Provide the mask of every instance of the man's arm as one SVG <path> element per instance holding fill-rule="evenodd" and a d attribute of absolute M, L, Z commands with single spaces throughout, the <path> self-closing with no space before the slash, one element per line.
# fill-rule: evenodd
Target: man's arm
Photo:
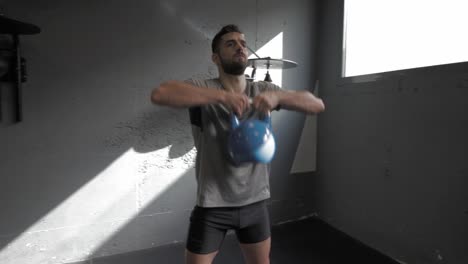
<path fill-rule="evenodd" d="M 248 108 L 249 104 L 248 97 L 244 94 L 229 92 L 223 90 L 200 87 L 181 81 L 166 81 L 152 91 L 151 97 L 151 101 L 155 104 L 174 107 L 187 107 L 221 103 L 234 111 L 240 116 L 244 110 Z"/>
<path fill-rule="evenodd" d="M 277 106 L 281 106 L 282 109 L 285 109 L 303 112 L 307 114 L 311 114 L 323 112 L 325 110 L 325 106 L 322 100 L 314 95 L 308 91 L 303 90 L 299 91 L 291 90 L 286 90 L 282 89 L 282 90 L 264 92 L 260 94 L 253 99 L 253 106 L 260 111 L 266 112 L 276 108 Z"/>

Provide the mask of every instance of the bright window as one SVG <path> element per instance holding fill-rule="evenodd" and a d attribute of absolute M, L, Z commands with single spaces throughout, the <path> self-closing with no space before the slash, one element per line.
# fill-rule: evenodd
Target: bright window
<path fill-rule="evenodd" d="M 468 61 L 468 35 L 466 31 L 468 27 L 468 0 L 345 0 L 343 56 L 343 76 L 345 77 L 398 70 Z"/>

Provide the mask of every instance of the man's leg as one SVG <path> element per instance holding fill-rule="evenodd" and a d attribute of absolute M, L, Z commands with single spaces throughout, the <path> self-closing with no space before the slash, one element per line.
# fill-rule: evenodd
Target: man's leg
<path fill-rule="evenodd" d="M 192 212 L 190 219 L 190 223 L 186 247 L 185 258 L 187 264 L 211 264 L 221 246 L 227 231 L 229 228 L 229 221 L 232 218 L 231 211 L 220 208 L 204 208 L 196 206 Z"/>
<path fill-rule="evenodd" d="M 236 232 L 240 245 L 242 251 L 247 263 L 250 264 L 266 264 L 270 263 L 269 259 L 270 255 L 271 241 L 271 230 L 269 218 L 269 213 L 267 207 L 266 202 L 262 201 L 240 208 L 240 219 L 241 227 Z"/>
<path fill-rule="evenodd" d="M 211 264 L 213 260 L 218 252 L 218 251 L 212 253 L 204 254 L 199 254 L 193 253 L 187 250 L 185 252 L 185 260 L 186 264 Z"/>
<path fill-rule="evenodd" d="M 246 260 L 246 264 L 269 264 L 270 262 L 270 253 L 271 243 L 271 239 L 269 236 L 269 238 L 263 241 L 257 243 L 247 244 L 240 243 L 240 247 Z"/>

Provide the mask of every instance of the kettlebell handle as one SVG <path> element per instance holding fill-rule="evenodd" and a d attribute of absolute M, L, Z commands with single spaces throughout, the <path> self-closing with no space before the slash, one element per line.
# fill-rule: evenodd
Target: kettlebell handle
<path fill-rule="evenodd" d="M 269 110 L 266 114 L 262 114 L 263 118 L 261 119 L 259 119 L 269 124 L 271 128 L 271 113 Z M 251 106 L 253 102 L 252 98 L 249 97 L 249 103 Z"/>
<path fill-rule="evenodd" d="M 271 113 L 269 110 L 266 114 L 262 114 L 263 118 L 261 120 L 265 122 L 271 127 Z"/>
<path fill-rule="evenodd" d="M 231 112 L 231 129 L 233 129 L 237 128 L 240 124 L 240 123 L 235 113 L 233 112 Z"/>
<path fill-rule="evenodd" d="M 240 122 L 235 113 L 232 110 L 231 115 L 231 129 L 233 129 L 237 128 L 240 124 Z M 260 118 L 258 119 L 268 124 L 271 129 L 271 113 L 269 110 L 266 114 L 262 114 L 262 117 L 264 118 Z M 252 98 L 249 98 L 249 104 L 252 105 Z"/>
<path fill-rule="evenodd" d="M 240 122 L 238 118 L 234 112 L 231 112 L 231 129 L 233 129 L 237 128 L 240 124 Z M 266 114 L 262 114 L 262 118 L 259 118 L 259 120 L 260 120 L 268 124 L 268 125 L 271 129 L 271 113 L 269 110 Z"/>

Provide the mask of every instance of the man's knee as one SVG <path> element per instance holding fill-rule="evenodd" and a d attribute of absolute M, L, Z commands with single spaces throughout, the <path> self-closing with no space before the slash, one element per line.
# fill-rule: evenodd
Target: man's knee
<path fill-rule="evenodd" d="M 206 254 L 198 254 L 188 251 L 190 250 L 185 250 L 185 263 L 188 264 L 211 264 L 213 261 L 218 252 L 218 251 Z"/>
<path fill-rule="evenodd" d="M 257 243 L 245 244 L 240 244 L 240 246 L 247 263 L 250 264 L 269 264 L 270 262 L 271 237 L 270 239 L 270 237 L 265 240 Z"/>

